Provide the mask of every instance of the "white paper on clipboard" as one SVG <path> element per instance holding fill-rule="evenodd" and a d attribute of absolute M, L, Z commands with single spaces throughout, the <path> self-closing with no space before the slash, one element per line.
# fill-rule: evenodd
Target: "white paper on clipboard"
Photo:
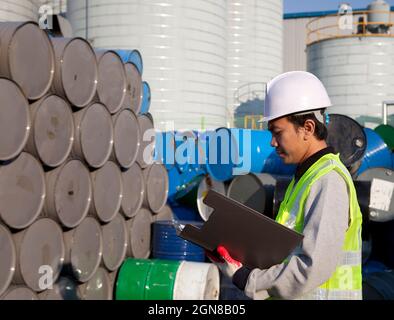
<path fill-rule="evenodd" d="M 372 179 L 371 190 L 370 202 L 369 207 L 375 209 L 379 210 L 388 211 L 390 207 L 392 197 L 394 189 L 394 183 L 385 180 L 377 179 Z"/>

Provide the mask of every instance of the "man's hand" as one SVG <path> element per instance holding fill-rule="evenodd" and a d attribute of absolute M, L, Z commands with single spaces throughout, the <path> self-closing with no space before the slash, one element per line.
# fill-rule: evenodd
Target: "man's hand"
<path fill-rule="evenodd" d="M 230 278 L 232 278 L 232 277 L 237 270 L 242 267 L 242 263 L 232 258 L 227 250 L 223 246 L 219 246 L 216 251 L 219 255 L 221 259 L 220 260 L 216 257 L 211 255 L 212 254 L 207 253 L 208 258 L 216 265 L 223 274 Z"/>

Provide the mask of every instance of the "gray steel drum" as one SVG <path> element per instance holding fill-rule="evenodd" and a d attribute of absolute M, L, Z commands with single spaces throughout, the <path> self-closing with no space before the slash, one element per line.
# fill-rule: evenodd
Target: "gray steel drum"
<path fill-rule="evenodd" d="M 160 212 L 165 205 L 167 201 L 169 186 L 169 180 L 167 171 L 162 164 L 155 163 L 143 170 L 143 172 L 145 183 L 145 189 L 144 206 L 151 208 L 149 209 L 155 213 Z"/>
<path fill-rule="evenodd" d="M 356 180 L 359 181 L 370 181 L 371 183 L 370 195 L 369 204 L 369 219 L 373 221 L 380 222 L 384 222 L 389 221 L 394 219 L 394 171 L 386 168 L 376 167 L 378 168 L 371 168 L 365 171 L 358 176 Z"/>
<path fill-rule="evenodd" d="M 39 215 L 43 207 L 46 193 L 44 172 L 40 163 L 30 154 L 23 152 L 15 160 L 4 165 L 0 166 L 0 218 L 10 227 L 16 229 L 22 229 L 28 227 Z"/>
<path fill-rule="evenodd" d="M 111 159 L 115 160 L 116 159 L 120 166 L 124 168 L 129 168 L 135 161 L 137 157 L 139 148 L 140 147 L 141 133 L 138 122 L 138 120 L 133 111 L 125 109 L 120 111 L 120 112 L 113 116 L 114 133 L 114 137 L 113 152 Z"/>
<path fill-rule="evenodd" d="M 91 213 L 101 221 L 105 223 L 110 221 L 115 217 L 119 210 L 121 205 L 123 190 L 121 171 L 117 165 L 112 161 L 108 161 L 104 166 L 90 173 L 93 187 L 93 200 L 91 204 Z"/>
<path fill-rule="evenodd" d="M 66 253 L 65 266 L 67 271 L 72 273 L 75 279 L 81 282 L 85 282 L 91 279 L 99 266 L 101 261 L 103 244 L 102 242 L 101 225 L 92 217 L 87 217 L 82 221 L 80 225 L 73 229 L 64 233 L 64 240 L 66 248 Z"/>
<path fill-rule="evenodd" d="M 327 144 L 331 146 L 340 154 L 340 158 L 344 165 L 349 168 L 351 174 L 355 173 L 358 169 L 361 163 L 358 161 L 362 159 L 367 146 L 367 138 L 362 126 L 355 120 L 347 116 L 338 114 L 329 114 L 329 122 L 327 126 L 328 133 Z"/>
<path fill-rule="evenodd" d="M 137 161 L 141 168 L 146 168 L 150 164 L 152 164 L 154 159 L 153 154 L 154 154 L 155 138 L 154 125 L 152 119 L 147 115 L 138 115 L 138 120 L 140 128 L 141 134 L 141 141 L 140 146 L 137 157 Z"/>
<path fill-rule="evenodd" d="M 46 178 L 47 194 L 43 214 L 57 221 L 67 228 L 74 228 L 87 216 L 90 205 L 92 196 L 92 186 L 89 171 L 80 160 L 71 160 L 61 166 L 46 173 Z"/>
<path fill-rule="evenodd" d="M 71 38 L 53 37 L 51 39 L 55 54 L 55 73 L 52 87 L 52 91 L 65 98 L 74 106 L 79 107 L 83 107 L 89 104 L 92 100 L 96 92 L 98 79 L 98 69 L 95 54 L 89 43 L 84 39 L 79 37 Z"/>
<path fill-rule="evenodd" d="M 30 130 L 31 122 L 28 102 L 18 85 L 12 81 L 4 78 L 0 78 L 0 161 L 10 160 L 18 155 L 22 150 L 27 142 Z"/>
<path fill-rule="evenodd" d="M 132 109 L 137 115 L 140 111 L 142 102 L 142 80 L 141 75 L 136 67 L 133 63 L 126 63 L 124 64 L 126 75 L 126 83 L 127 83 L 125 100 L 124 101 L 124 108 Z"/>
<path fill-rule="evenodd" d="M 75 137 L 72 152 L 73 152 L 73 156 L 85 160 L 88 165 L 94 168 L 101 168 L 109 158 L 112 150 L 113 142 L 113 128 L 112 119 L 109 113 L 103 104 L 99 103 L 92 103 L 91 105 L 75 113 L 74 112 Z"/>
<path fill-rule="evenodd" d="M 109 276 L 111 281 L 112 288 L 115 288 L 117 277 L 117 276 L 119 269 L 116 270 L 112 272 L 109 272 Z"/>
<path fill-rule="evenodd" d="M 69 277 L 61 276 L 53 285 L 52 289 L 48 289 L 38 294 L 40 300 L 80 300 L 78 289 L 78 283 L 73 280 L 73 279 Z"/>
<path fill-rule="evenodd" d="M 13 278 L 15 270 L 16 264 L 16 251 L 12 236 L 8 228 L 0 224 L 0 251 L 1 255 L 0 262 L 0 297 L 4 293 L 10 284 Z"/>
<path fill-rule="evenodd" d="M 231 182 L 228 188 L 227 196 L 261 213 L 265 214 L 266 197 L 266 193 L 263 185 L 256 175 L 252 174 L 248 174 L 235 177 Z"/>
<path fill-rule="evenodd" d="M 101 50 L 97 50 L 96 55 L 98 66 L 98 75 L 97 96 L 100 102 L 101 102 L 107 107 L 108 111 L 112 114 L 116 113 L 123 105 L 126 94 L 126 75 L 124 66 L 122 60 L 116 52 L 110 50 L 106 51 Z"/>
<path fill-rule="evenodd" d="M 67 102 L 58 96 L 54 95 L 49 95 L 34 103 L 30 106 L 32 118 L 32 125 L 31 132 L 25 150 L 31 153 L 42 161 L 46 165 L 50 167 L 56 167 L 62 164 L 70 154 L 73 142 L 74 132 L 74 123 L 71 109 Z"/>
<path fill-rule="evenodd" d="M 127 235 L 127 231 L 126 222 L 122 215 L 118 214 L 111 222 L 102 226 L 103 246 L 103 265 L 110 271 L 114 271 L 118 269 L 122 263 L 126 255 L 127 245 L 128 240 Z"/>
<path fill-rule="evenodd" d="M 17 263 L 13 283 L 26 285 L 37 292 L 47 289 L 48 285 L 54 284 L 59 275 L 63 265 L 65 254 L 65 249 L 62 231 L 59 225 L 51 219 L 45 218 L 38 220 L 26 229 L 13 235 L 17 253 Z"/>
<path fill-rule="evenodd" d="M 79 285 L 78 291 L 80 296 L 82 300 L 112 300 L 113 290 L 112 282 L 107 271 L 103 268 L 98 268 L 98 269 L 90 280 L 83 284 Z"/>
<path fill-rule="evenodd" d="M 174 216 L 173 212 L 171 208 L 167 203 L 159 212 L 152 217 L 152 222 L 161 221 L 169 221 L 173 220 Z"/>
<path fill-rule="evenodd" d="M 38 297 L 36 293 L 29 288 L 25 286 L 10 286 L 10 288 L 5 292 L 3 296 L 0 297 L 0 300 L 38 300 Z"/>
<path fill-rule="evenodd" d="M 151 231 L 151 223 L 152 219 L 151 212 L 147 209 L 141 208 L 135 217 L 131 219 L 126 222 L 128 231 L 128 241 L 127 256 L 136 258 L 145 259 L 149 257 L 150 253 Z"/>
<path fill-rule="evenodd" d="M 0 22 L 0 37 L 1 41 L 0 56 L 0 75 L 11 79 L 18 83 L 27 98 L 31 100 L 39 99 L 47 92 L 51 85 L 54 74 L 54 52 L 48 36 L 44 30 L 41 30 L 35 22 Z"/>
<path fill-rule="evenodd" d="M 123 194 L 121 206 L 121 211 L 126 218 L 130 218 L 136 215 L 140 209 L 142 205 L 144 199 L 145 191 L 145 183 L 141 168 L 136 162 L 127 170 L 122 172 L 123 190 Z"/>

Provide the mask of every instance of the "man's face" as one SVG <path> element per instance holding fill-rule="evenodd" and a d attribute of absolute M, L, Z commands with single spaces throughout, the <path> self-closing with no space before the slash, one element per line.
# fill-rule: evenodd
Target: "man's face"
<path fill-rule="evenodd" d="M 286 117 L 276 119 L 269 122 L 268 126 L 269 130 L 272 134 L 271 146 L 275 147 L 278 154 L 283 160 L 287 164 L 297 164 L 301 162 L 304 156 L 307 149 L 307 145 L 304 140 L 304 132 L 303 128 L 296 128 L 292 123 L 288 121 Z"/>

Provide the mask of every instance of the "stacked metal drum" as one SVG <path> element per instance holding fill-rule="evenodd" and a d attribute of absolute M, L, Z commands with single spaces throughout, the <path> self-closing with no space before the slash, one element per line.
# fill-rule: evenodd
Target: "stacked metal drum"
<path fill-rule="evenodd" d="M 51 38 L 33 22 L 1 22 L 0 27 L 1 48 L 0 53 L 0 283 L 0 299 L 112 299 L 117 271 L 126 258 L 148 258 L 150 254 L 151 225 L 155 214 L 165 210 L 168 190 L 168 175 L 163 165 L 153 162 L 154 133 L 153 120 L 149 113 L 140 114 L 143 83 L 137 65 L 125 63 L 114 50 L 94 50 L 87 41 L 81 38 Z M 152 139 L 142 139 L 150 135 Z"/>

